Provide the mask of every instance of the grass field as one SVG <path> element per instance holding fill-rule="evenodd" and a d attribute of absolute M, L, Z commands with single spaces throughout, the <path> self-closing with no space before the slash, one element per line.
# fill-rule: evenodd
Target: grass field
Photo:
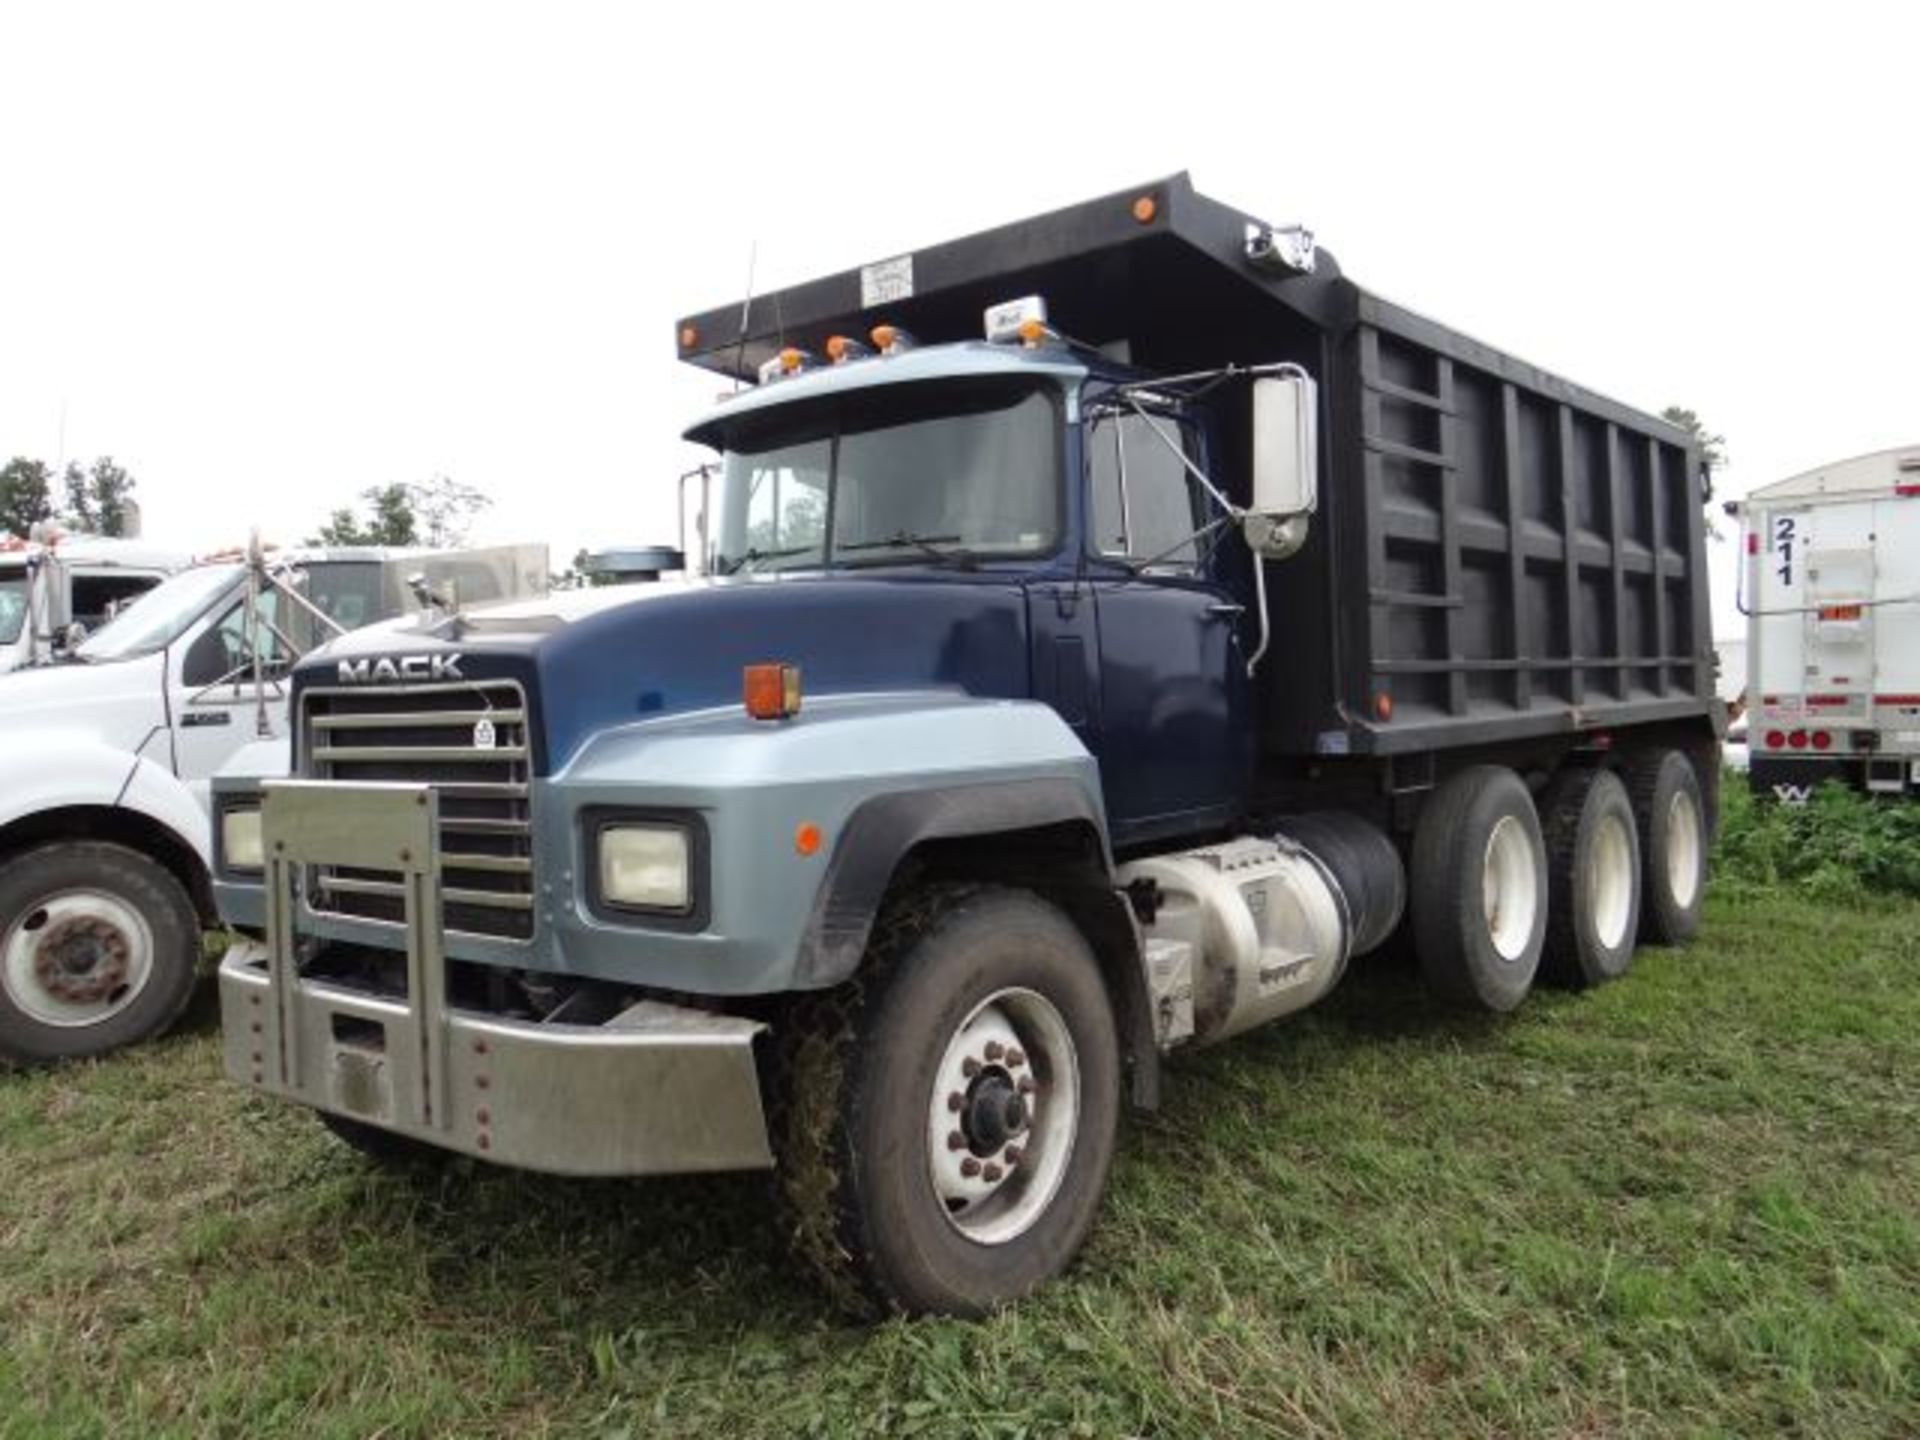
<path fill-rule="evenodd" d="M 800 1434 L 1054 1435 L 1803 1433 L 1920 1434 L 1920 904 L 1875 900 L 1839 910 L 1739 886 L 1714 898 L 1703 939 L 1688 952 L 1645 951 L 1627 980 L 1583 999 L 1542 993 L 1507 1022 L 1435 1015 L 1406 972 L 1370 964 L 1324 1010 L 1177 1064 L 1164 1112 L 1129 1126 L 1106 1210 L 1085 1256 L 1064 1282 L 991 1322 L 846 1325 L 782 1258 L 757 1179 L 572 1184 L 465 1167 L 417 1180 L 373 1172 L 299 1112 L 253 1100 L 220 1080 L 210 1012 L 168 1042 L 100 1064 L 0 1081 L 0 1435 Z"/>

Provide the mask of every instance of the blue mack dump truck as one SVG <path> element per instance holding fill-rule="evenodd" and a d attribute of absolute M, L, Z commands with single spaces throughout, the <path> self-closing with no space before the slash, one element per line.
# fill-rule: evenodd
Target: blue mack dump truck
<path fill-rule="evenodd" d="M 1167 1052 L 1216 1041 L 1310 1005 L 1404 922 L 1430 989 L 1448 1001 L 1506 1012 L 1540 979 L 1586 987 L 1622 974 L 1639 941 L 1682 942 L 1696 927 L 1715 812 L 1718 737 L 1697 456 L 1682 433 L 1362 291 L 1301 231 L 1273 227 L 1205 197 L 1182 176 L 685 319 L 677 350 L 738 388 L 687 433 L 713 449 L 705 574 L 683 582 L 594 590 L 362 631 L 309 658 L 294 676 L 291 774 L 224 779 L 219 804 L 220 867 L 222 913 L 246 933 L 220 967 L 226 1069 L 240 1083 L 312 1108 L 350 1144 L 387 1159 L 451 1152 L 544 1172 L 627 1175 L 771 1167 L 793 1246 L 846 1298 L 892 1310 L 975 1313 L 1023 1294 L 1067 1266 L 1095 1219 L 1124 1107 L 1155 1104 Z"/>

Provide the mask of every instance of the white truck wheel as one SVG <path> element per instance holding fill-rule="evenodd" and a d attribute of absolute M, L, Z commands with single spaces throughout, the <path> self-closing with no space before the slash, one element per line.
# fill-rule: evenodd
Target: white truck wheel
<path fill-rule="evenodd" d="M 159 1033 L 177 1019 L 191 995 L 199 952 L 199 919 L 182 885 L 171 873 L 136 851 L 111 843 L 66 841 L 46 843 L 10 859 L 0 870 L 0 1058 L 23 1065 L 100 1055 Z"/>
<path fill-rule="evenodd" d="M 1416 828 L 1410 869 L 1411 915 L 1422 972 L 1430 988 L 1448 1000 L 1496 1012 L 1514 1009 L 1530 990 L 1540 962 L 1549 906 L 1545 849 L 1531 793 L 1517 774 L 1501 766 L 1475 766 L 1446 779 L 1426 802 Z"/>

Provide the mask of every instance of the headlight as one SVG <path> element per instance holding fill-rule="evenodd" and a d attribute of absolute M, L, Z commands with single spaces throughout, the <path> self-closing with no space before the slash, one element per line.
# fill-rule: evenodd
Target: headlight
<path fill-rule="evenodd" d="M 230 808 L 221 811 L 221 856 L 226 869 L 240 871 L 258 871 L 264 868 L 264 850 L 261 811 L 257 808 Z"/>
<path fill-rule="evenodd" d="M 692 892 L 689 835 L 684 828 L 634 825 L 609 825 L 598 832 L 599 895 L 610 905 L 682 914 L 692 909 Z"/>

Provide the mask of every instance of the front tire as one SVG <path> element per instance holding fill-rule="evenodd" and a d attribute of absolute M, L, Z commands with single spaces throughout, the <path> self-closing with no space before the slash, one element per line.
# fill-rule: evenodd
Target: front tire
<path fill-rule="evenodd" d="M 1411 869 L 1411 914 L 1423 976 L 1434 991 L 1450 1001 L 1495 1012 L 1514 1010 L 1530 990 L 1540 963 L 1549 905 L 1545 850 L 1538 817 L 1526 784 L 1512 771 L 1500 766 L 1476 766 L 1458 773 L 1441 784 L 1423 808 L 1415 832 Z"/>
<path fill-rule="evenodd" d="M 200 951 L 199 918 L 185 889 L 174 875 L 140 853 L 115 843 L 66 841 L 44 844 L 0 866 L 0 1059 L 27 1066 L 97 1056 L 159 1034 L 176 1021 L 191 997 Z"/>
<path fill-rule="evenodd" d="M 381 1168 L 400 1171 L 426 1171 L 445 1165 L 453 1158 L 453 1153 L 402 1134 L 325 1111 L 315 1111 L 317 1119 L 335 1138 Z"/>
<path fill-rule="evenodd" d="M 941 885 L 909 892 L 883 913 L 859 975 L 847 985 L 796 1004 L 783 1028 L 774 1125 L 780 1182 L 797 1250 L 842 1298 L 863 1309 L 977 1315 L 1019 1298 L 1064 1269 L 1081 1246 L 1100 1203 L 1114 1148 L 1121 1089 L 1119 1047 L 1112 1009 L 1096 958 L 1066 915 L 1027 892 Z"/>

